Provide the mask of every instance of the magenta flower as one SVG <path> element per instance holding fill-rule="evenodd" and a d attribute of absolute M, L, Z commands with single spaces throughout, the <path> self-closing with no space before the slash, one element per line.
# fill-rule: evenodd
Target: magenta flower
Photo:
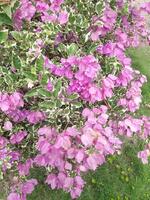
<path fill-rule="evenodd" d="M 0 109 L 4 112 L 6 112 L 9 108 L 10 107 L 9 98 L 8 94 L 4 93 L 4 94 L 0 92 Z"/>
<path fill-rule="evenodd" d="M 29 180 L 28 180 L 24 183 L 22 184 L 21 191 L 23 194 L 31 194 L 33 191 L 35 187 L 38 183 L 36 179 L 31 179 Z"/>
<path fill-rule="evenodd" d="M 42 137 L 41 137 L 38 142 L 37 145 L 37 149 L 42 153 L 40 154 L 45 154 L 49 151 L 51 146 L 50 145 L 48 141 Z"/>
<path fill-rule="evenodd" d="M 59 13 L 58 20 L 58 22 L 62 25 L 67 23 L 68 21 L 68 17 L 69 17 L 67 12 L 65 11 L 61 11 L 63 12 Z"/>
<path fill-rule="evenodd" d="M 65 149 L 66 150 L 70 148 L 71 146 L 71 142 L 69 137 L 67 136 L 60 137 L 62 136 L 58 137 L 58 138 L 55 145 L 56 148 L 60 148 L 61 147 Z"/>
<path fill-rule="evenodd" d="M 12 123 L 10 121 L 6 121 L 4 124 L 3 128 L 5 129 L 3 130 L 10 131 L 12 130 Z"/>
<path fill-rule="evenodd" d="M 27 119 L 29 123 L 34 124 L 35 124 L 45 119 L 45 117 L 46 117 L 44 113 L 39 111 L 30 111 L 28 115 L 27 114 Z"/>
<path fill-rule="evenodd" d="M 22 0 L 22 3 L 20 8 L 22 12 L 22 19 L 31 20 L 34 15 L 36 11 L 36 10 L 32 3 L 30 2 L 32 1 L 26 0 Z"/>
<path fill-rule="evenodd" d="M 46 89 L 50 92 L 52 92 L 53 88 L 53 86 L 50 80 L 49 80 L 46 86 Z"/>
<path fill-rule="evenodd" d="M 7 200 L 21 200 L 21 198 L 19 194 L 17 193 L 10 193 L 8 197 L 7 196 Z"/>
<path fill-rule="evenodd" d="M 75 158 L 78 163 L 81 163 L 83 161 L 85 154 L 83 150 L 79 150 L 78 153 L 77 153 Z"/>
<path fill-rule="evenodd" d="M 88 146 L 92 145 L 93 143 L 94 138 L 91 133 L 91 131 L 89 128 L 89 134 L 88 132 L 84 134 L 81 136 L 81 140 L 83 144 L 83 145 Z"/>
<path fill-rule="evenodd" d="M 51 127 L 43 126 L 45 127 L 43 127 L 38 130 L 38 133 L 41 137 L 43 135 L 47 137 L 49 139 L 51 139 L 53 135 L 55 132 Z"/>
<path fill-rule="evenodd" d="M 45 182 L 46 183 L 51 186 L 52 189 L 55 189 L 57 186 L 57 178 L 55 174 L 52 174 L 48 175 L 48 176 Z"/>
<path fill-rule="evenodd" d="M 138 153 L 138 158 L 140 158 L 141 159 L 143 164 L 148 164 L 148 157 L 150 156 L 150 152 L 149 149 L 146 149 Z"/>
<path fill-rule="evenodd" d="M 36 3 L 36 10 L 40 12 L 45 12 L 49 10 L 49 5 L 47 3 L 38 1 Z"/>
<path fill-rule="evenodd" d="M 16 30 L 21 30 L 22 28 L 22 13 L 20 9 L 17 9 L 15 13 L 13 15 L 13 25 Z"/>
<path fill-rule="evenodd" d="M 10 143 L 13 144 L 17 144 L 21 143 L 23 139 L 27 136 L 27 132 L 25 131 L 20 131 L 16 133 L 12 135 L 11 135 L 10 139 Z"/>
<path fill-rule="evenodd" d="M 23 164 L 19 163 L 18 166 L 19 175 L 22 176 L 24 176 L 29 175 L 29 171 L 32 166 L 33 161 L 31 160 L 33 159 L 30 159 L 26 160 L 27 161 Z"/>

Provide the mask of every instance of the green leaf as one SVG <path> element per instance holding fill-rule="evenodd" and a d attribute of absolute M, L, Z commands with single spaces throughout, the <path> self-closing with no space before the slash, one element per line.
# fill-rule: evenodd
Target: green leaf
<path fill-rule="evenodd" d="M 8 25 L 12 25 L 12 21 L 8 16 L 6 13 L 0 13 L 0 25 L 4 24 Z"/>
<path fill-rule="evenodd" d="M 48 74 L 43 74 L 45 75 L 42 75 L 41 83 L 42 85 L 46 85 L 48 82 L 49 77 Z"/>
<path fill-rule="evenodd" d="M 46 109 L 52 109 L 56 107 L 56 102 L 54 101 L 45 101 L 40 103 L 37 105 L 41 108 Z"/>
<path fill-rule="evenodd" d="M 13 80 L 11 76 L 9 75 L 11 74 L 7 74 L 4 76 L 4 80 L 7 85 L 11 87 L 13 84 Z"/>
<path fill-rule="evenodd" d="M 43 88 L 39 88 L 41 89 L 38 89 L 38 94 L 45 97 L 51 97 L 52 95 L 50 92 Z"/>
<path fill-rule="evenodd" d="M 67 46 L 67 52 L 68 56 L 72 55 L 76 55 L 79 49 L 77 44 L 73 43 L 71 45 Z"/>
<path fill-rule="evenodd" d="M 0 31 L 0 43 L 2 43 L 6 41 L 8 37 L 8 30 L 3 30 L 5 31 Z"/>
<path fill-rule="evenodd" d="M 33 66 L 31 66 L 31 74 L 37 75 L 36 74 L 36 68 L 33 64 Z"/>
<path fill-rule="evenodd" d="M 122 11 L 123 14 L 126 15 L 127 15 L 129 11 L 129 7 L 127 3 L 126 3 L 123 8 Z"/>
<path fill-rule="evenodd" d="M 72 106 L 73 104 L 73 107 L 77 108 L 81 108 L 83 106 L 81 102 L 73 102 Z"/>
<path fill-rule="evenodd" d="M 21 61 L 19 57 L 19 56 L 14 55 L 13 58 L 13 64 L 16 69 L 20 69 L 21 67 Z"/>
<path fill-rule="evenodd" d="M 16 1 L 18 0 L 11 0 L 11 7 L 13 8 L 14 7 L 16 3 L 20 3 Z"/>
<path fill-rule="evenodd" d="M 21 39 L 21 33 L 20 33 L 16 31 L 12 31 L 11 34 L 15 40 L 20 41 Z"/>
<path fill-rule="evenodd" d="M 61 107 L 62 105 L 62 101 L 58 99 L 56 101 L 56 105 L 57 107 Z"/>
<path fill-rule="evenodd" d="M 90 54 L 94 53 L 96 51 L 97 45 L 98 44 L 90 44 L 92 45 L 88 47 L 87 53 Z"/>
<path fill-rule="evenodd" d="M 58 97 L 58 95 L 62 87 L 62 81 L 59 79 L 56 84 L 55 87 L 53 95 L 56 97 Z"/>
<path fill-rule="evenodd" d="M 69 21 L 72 25 L 75 21 L 76 19 L 76 16 L 73 14 L 75 13 L 70 13 L 69 17 Z"/>
<path fill-rule="evenodd" d="M 41 88 L 37 87 L 35 88 L 34 88 L 29 91 L 25 94 L 25 97 L 41 96 L 47 97 L 51 97 L 52 96 L 51 93 L 43 88 L 39 87 Z"/>
<path fill-rule="evenodd" d="M 61 43 L 58 47 L 58 50 L 61 52 L 66 52 L 66 46 L 65 45 Z"/>
<path fill-rule="evenodd" d="M 67 99 L 73 100 L 78 98 L 80 96 L 77 94 L 72 94 L 66 98 L 69 98 Z"/>
<path fill-rule="evenodd" d="M 44 60 L 42 56 L 36 60 L 36 64 L 37 72 L 39 72 L 43 70 Z"/>
<path fill-rule="evenodd" d="M 38 94 L 38 88 L 34 88 L 30 90 L 26 93 L 24 97 L 26 98 L 27 97 L 31 97 L 39 95 Z"/>
<path fill-rule="evenodd" d="M 29 79 L 33 81 L 36 81 L 37 79 L 37 75 L 33 74 L 30 72 L 26 72 L 28 71 L 24 72 L 24 76 L 25 75 L 27 79 Z"/>
<path fill-rule="evenodd" d="M 3 74 L 8 74 L 9 73 L 8 68 L 4 67 L 5 66 L 0 66 L 0 72 Z"/>
<path fill-rule="evenodd" d="M 96 3 L 95 9 L 96 13 L 100 15 L 102 13 L 103 9 L 103 2 L 100 1 Z"/>
<path fill-rule="evenodd" d="M 5 5 L 3 6 L 2 7 L 2 8 L 4 12 L 5 14 L 6 12 L 6 14 L 10 19 L 12 15 L 11 9 L 11 5 Z"/>

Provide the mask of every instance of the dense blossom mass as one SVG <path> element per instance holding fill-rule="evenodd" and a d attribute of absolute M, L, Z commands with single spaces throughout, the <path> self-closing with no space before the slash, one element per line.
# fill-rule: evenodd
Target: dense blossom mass
<path fill-rule="evenodd" d="M 39 181 L 35 179 L 29 179 L 30 169 L 36 167 L 41 167 L 45 169 L 46 175 L 45 183 L 49 185 L 52 189 L 62 189 L 70 194 L 72 199 L 78 198 L 81 194 L 86 183 L 83 179 L 83 174 L 91 170 L 95 170 L 104 163 L 107 162 L 107 155 L 120 154 L 124 141 L 124 137 L 137 137 L 146 143 L 145 149 L 138 153 L 138 157 L 146 164 L 150 155 L 150 144 L 147 143 L 150 133 L 150 117 L 142 116 L 137 118 L 135 113 L 139 108 L 142 101 L 142 86 L 147 81 L 146 77 L 136 70 L 132 69 L 132 60 L 128 56 L 127 51 L 129 47 L 135 48 L 143 41 L 150 42 L 150 33 L 146 26 L 145 19 L 145 13 L 150 14 L 150 3 L 144 3 L 139 8 L 133 7 L 131 1 L 120 0 L 103 2 L 103 1 L 77 2 L 61 0 L 21 0 L 14 5 L 12 16 L 12 26 L 10 29 L 10 39 L 5 48 L 11 43 L 10 54 L 14 59 L 3 68 L 10 69 L 7 75 L 10 73 L 17 77 L 16 85 L 17 89 L 3 90 L 0 93 L 0 113 L 4 119 L 2 127 L 3 132 L 0 138 L 0 169 L 4 176 L 10 170 L 14 175 L 7 200 L 26 200 L 28 195 L 32 193 Z M 23 86 L 18 84 L 21 77 L 23 80 Z M 14 47 L 13 42 L 17 43 L 18 47 Z M 3 72 L 0 76 L 5 76 Z"/>

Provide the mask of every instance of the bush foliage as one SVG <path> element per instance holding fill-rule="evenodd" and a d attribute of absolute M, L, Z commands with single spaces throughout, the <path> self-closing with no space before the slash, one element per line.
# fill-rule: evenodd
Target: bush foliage
<path fill-rule="evenodd" d="M 150 37 L 145 21 L 145 13 L 150 13 L 150 3 L 144 3 L 138 8 L 134 7 L 131 1 L 116 0 L 104 1 L 78 0 L 74 1 L 70 0 L 39 0 L 35 1 L 27 0 L 12 0 L 10 4 L 1 5 L 0 20 L 0 58 L 1 62 L 0 69 L 0 107 L 1 125 L 0 148 L 0 178 L 4 179 L 7 172 L 13 176 L 10 185 L 10 193 L 7 200 L 25 200 L 28 194 L 31 194 L 38 182 L 35 178 L 29 177 L 30 169 L 36 167 L 42 168 L 47 176 L 45 182 L 53 189 L 62 189 L 70 194 L 72 198 L 79 198 L 85 184 L 83 177 L 88 171 L 96 169 L 107 161 L 109 155 L 120 154 L 126 138 L 138 138 L 142 140 L 146 147 L 137 154 L 144 164 L 148 163 L 148 157 L 150 153 L 149 135 L 150 129 L 150 118 L 146 116 L 137 117 L 136 112 L 139 108 L 142 101 L 141 89 L 147 78 L 138 71 L 132 68 L 132 62 L 126 51 L 131 47 L 136 48 L 143 42 L 149 43 Z"/>

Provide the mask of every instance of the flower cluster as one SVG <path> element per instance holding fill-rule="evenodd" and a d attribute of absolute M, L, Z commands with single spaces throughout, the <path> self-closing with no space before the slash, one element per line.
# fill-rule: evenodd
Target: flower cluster
<path fill-rule="evenodd" d="M 12 191 L 9 195 L 7 199 L 10 200 L 25 200 L 27 196 L 27 195 L 32 193 L 36 185 L 38 184 L 36 179 L 32 179 L 28 180 L 26 182 L 22 182 L 22 183 L 18 181 L 13 185 L 11 189 L 12 189 Z M 19 190 L 19 194 L 18 192 Z"/>
<path fill-rule="evenodd" d="M 148 148 L 147 148 L 144 150 L 139 152 L 138 154 L 138 158 L 140 158 L 142 160 L 143 164 L 148 164 L 148 158 L 150 155 L 150 149 Z"/>
<path fill-rule="evenodd" d="M 23 110 L 24 102 L 21 94 L 17 92 L 14 92 L 14 93 L 10 95 L 7 93 L 0 93 L 0 108 L 2 112 L 3 112 L 15 122 L 20 122 L 25 120 L 26 119 L 29 123 L 34 124 L 38 123 L 40 121 L 44 120 L 46 116 L 45 113 L 38 111 L 32 111 L 24 109 Z"/>
<path fill-rule="evenodd" d="M 67 59 L 62 59 L 61 63 L 61 67 L 55 65 L 50 62 L 49 63 L 47 57 L 45 60 L 45 65 L 54 75 L 58 76 L 62 76 L 68 79 L 69 79 L 68 93 L 78 93 L 82 99 L 83 98 L 85 100 L 95 102 L 95 101 L 99 101 L 102 99 L 100 90 L 99 89 L 94 83 L 101 68 L 96 59 L 94 56 L 89 55 L 80 58 L 74 56 Z"/>
<path fill-rule="evenodd" d="M 120 105 L 124 107 L 126 109 L 132 112 L 134 112 L 138 109 L 139 109 L 141 101 L 142 101 L 141 88 L 144 82 L 146 82 L 146 80 L 145 76 L 141 76 L 140 78 L 131 82 L 130 86 L 125 95 L 125 97 L 121 98 L 118 103 L 118 105 Z"/>
<path fill-rule="evenodd" d="M 10 143 L 13 144 L 18 144 L 27 136 L 27 132 L 25 131 L 21 131 L 17 133 L 16 133 L 12 135 L 11 135 L 10 139 Z"/>
<path fill-rule="evenodd" d="M 72 198 L 77 198 L 80 194 L 84 186 L 84 182 L 81 177 L 82 172 L 86 172 L 89 170 L 96 170 L 98 166 L 102 165 L 106 160 L 106 156 L 114 153 L 121 148 L 122 142 L 113 134 L 113 130 L 107 124 L 108 117 L 107 112 L 107 106 L 102 106 L 99 108 L 95 108 L 92 110 L 87 109 L 83 110 L 83 115 L 87 120 L 84 127 L 80 130 L 78 130 L 73 127 L 68 128 L 61 133 L 58 134 L 55 130 L 49 127 L 45 126 L 39 129 L 38 133 L 39 135 L 39 139 L 37 144 L 37 148 L 40 154 L 36 156 L 34 161 L 36 165 L 46 167 L 51 169 L 51 173 L 47 176 L 46 182 L 50 185 L 52 189 L 62 189 L 66 191 L 71 193 Z"/>
<path fill-rule="evenodd" d="M 117 13 L 109 7 L 107 7 L 104 11 L 103 16 L 101 18 L 98 16 L 94 16 L 92 20 L 92 25 L 93 27 L 91 31 L 91 39 L 94 41 L 96 41 L 100 38 L 98 37 L 102 37 L 104 36 L 111 31 L 112 31 L 113 28 L 115 24 L 117 17 Z"/>
<path fill-rule="evenodd" d="M 14 27 L 19 30 L 21 29 L 23 24 L 23 20 L 30 21 L 34 16 L 36 19 L 36 13 L 39 14 L 42 21 L 43 22 L 49 22 L 58 23 L 61 25 L 66 24 L 68 20 L 68 13 L 64 10 L 61 9 L 61 4 L 65 1 L 63 0 L 52 0 L 46 3 L 45 1 L 40 1 L 40 0 L 33 2 L 30 0 L 21 0 L 20 2 L 20 6 L 16 11 L 14 14 Z"/>
<path fill-rule="evenodd" d="M 7 169 L 11 169 L 13 165 L 14 165 L 16 161 L 19 161 L 20 157 L 20 156 L 19 152 L 15 151 L 12 151 L 10 147 L 9 146 L 9 141 L 4 137 L 0 136 L 0 161 L 1 161 L 0 165 L 0 169 L 4 172 L 8 171 L 7 170 Z"/>

